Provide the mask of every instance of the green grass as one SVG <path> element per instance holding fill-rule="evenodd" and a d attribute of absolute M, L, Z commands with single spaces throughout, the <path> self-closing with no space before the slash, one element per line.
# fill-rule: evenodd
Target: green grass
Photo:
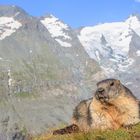
<path fill-rule="evenodd" d="M 38 96 L 32 93 L 26 92 L 18 92 L 20 93 L 16 93 L 15 96 L 18 98 L 32 98 Z"/>
<path fill-rule="evenodd" d="M 140 124 L 139 124 L 135 126 L 134 126 L 130 129 L 127 130 L 122 128 L 114 131 L 113 130 L 99 131 L 94 131 L 87 133 L 80 133 L 68 135 L 62 135 L 54 136 L 50 134 L 51 135 L 47 134 L 45 136 L 45 134 L 34 138 L 31 140 L 140 140 Z"/>

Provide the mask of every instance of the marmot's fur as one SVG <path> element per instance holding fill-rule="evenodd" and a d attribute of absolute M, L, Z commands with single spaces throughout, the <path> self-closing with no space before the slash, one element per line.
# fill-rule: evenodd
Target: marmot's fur
<path fill-rule="evenodd" d="M 101 130 L 108 129 L 117 129 L 121 127 L 125 127 L 137 124 L 140 120 L 140 109 L 139 102 L 129 89 L 120 83 L 120 81 L 115 79 L 107 79 L 97 83 L 97 89 L 93 98 L 80 102 L 76 107 L 74 111 L 72 121 L 72 125 L 63 129 L 58 130 L 54 131 L 53 135 L 54 134 L 63 134 L 75 132 L 80 131 L 88 131 L 96 129 L 103 129 Z"/>

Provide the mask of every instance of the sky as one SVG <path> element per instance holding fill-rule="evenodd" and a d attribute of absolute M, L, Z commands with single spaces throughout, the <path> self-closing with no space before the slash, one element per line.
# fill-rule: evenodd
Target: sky
<path fill-rule="evenodd" d="M 60 19 L 69 25 L 74 28 L 78 28 L 84 26 L 88 26 L 95 25 L 101 23 L 119 21 L 125 20 L 130 15 L 134 13 L 140 13 L 140 0 L 0 0 L 0 4 L 3 5 L 9 4 L 12 5 L 16 5 L 21 7 L 27 12 L 31 15 L 36 16 L 42 16 L 48 14 L 52 14 Z"/>

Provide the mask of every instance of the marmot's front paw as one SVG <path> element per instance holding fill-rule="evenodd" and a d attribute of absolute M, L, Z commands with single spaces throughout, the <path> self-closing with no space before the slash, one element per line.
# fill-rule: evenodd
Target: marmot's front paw
<path fill-rule="evenodd" d="M 128 129 L 126 130 L 132 129 L 133 125 L 129 124 L 131 125 L 122 125 L 123 128 Z"/>

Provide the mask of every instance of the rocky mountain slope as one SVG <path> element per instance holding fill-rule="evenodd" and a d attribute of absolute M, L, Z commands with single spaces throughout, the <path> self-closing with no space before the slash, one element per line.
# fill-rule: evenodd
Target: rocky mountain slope
<path fill-rule="evenodd" d="M 23 136 L 20 132 L 26 131 L 32 134 L 37 134 L 48 130 L 49 128 L 58 124 L 68 123 L 74 106 L 77 102 L 83 98 L 86 98 L 92 94 L 91 90 L 95 83 L 92 83 L 92 76 L 98 72 L 100 68 L 96 61 L 90 58 L 79 41 L 76 33 L 70 27 L 51 15 L 39 18 L 31 16 L 19 7 L 13 6 L 0 6 L 0 111 L 2 115 L 0 117 L 0 133 L 2 133 L 3 140 L 8 138 L 11 139 L 17 135 Z"/>

